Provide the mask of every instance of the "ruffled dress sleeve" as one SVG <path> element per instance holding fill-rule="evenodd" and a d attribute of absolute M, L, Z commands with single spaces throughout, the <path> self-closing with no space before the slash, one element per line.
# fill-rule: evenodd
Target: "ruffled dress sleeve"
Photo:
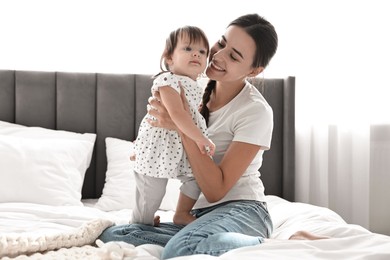
<path fill-rule="evenodd" d="M 180 92 L 179 78 L 174 74 L 170 72 L 165 72 L 167 73 L 163 73 L 157 76 L 154 80 L 152 88 L 152 91 L 158 91 L 159 88 L 165 86 L 169 86 L 176 90 L 179 94 Z"/>

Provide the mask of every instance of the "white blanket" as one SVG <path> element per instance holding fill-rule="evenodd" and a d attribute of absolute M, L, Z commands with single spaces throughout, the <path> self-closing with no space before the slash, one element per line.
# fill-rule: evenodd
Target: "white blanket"
<path fill-rule="evenodd" d="M 107 213 L 90 207 L 56 207 L 33 204 L 15 203 L 1 203 L 0 208 L 0 257 L 15 257 L 19 259 L 123 259 L 144 259 L 154 260 L 159 259 L 163 248 L 156 245 L 145 245 L 137 247 L 125 246 L 118 251 L 104 245 L 100 247 L 92 246 L 102 231 L 111 224 L 126 224 L 132 210 L 125 210 Z M 341 217 L 331 210 L 324 208 L 302 203 L 292 203 L 275 196 L 267 196 L 269 209 L 274 223 L 274 231 L 271 239 L 260 245 L 236 249 L 217 257 L 202 255 L 195 255 L 175 258 L 179 260 L 190 260 L 211 259 L 230 260 L 243 259 L 247 260 L 256 259 L 380 259 L 390 259 L 390 237 L 371 232 L 358 225 L 347 224 Z M 290 235 L 299 230 L 305 230 L 316 234 L 332 237 L 329 239 L 309 241 L 305 240 L 287 240 Z M 166 212 L 159 212 L 163 214 L 163 220 L 169 220 L 172 213 Z"/>
<path fill-rule="evenodd" d="M 56 207 L 37 204 L 21 203 L 2 203 L 0 206 L 0 257 L 6 256 L 13 257 L 22 254 L 28 254 L 63 248 L 69 248 L 75 246 L 82 246 L 92 244 L 104 229 L 114 224 L 115 220 L 111 218 L 108 214 L 92 208 L 72 206 Z"/>

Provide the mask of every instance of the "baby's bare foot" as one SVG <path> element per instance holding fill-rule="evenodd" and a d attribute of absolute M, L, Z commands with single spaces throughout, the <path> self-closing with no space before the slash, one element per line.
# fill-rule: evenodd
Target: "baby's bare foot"
<path fill-rule="evenodd" d="M 156 226 L 156 227 L 160 225 L 160 216 L 155 216 L 154 219 L 154 226 Z"/>

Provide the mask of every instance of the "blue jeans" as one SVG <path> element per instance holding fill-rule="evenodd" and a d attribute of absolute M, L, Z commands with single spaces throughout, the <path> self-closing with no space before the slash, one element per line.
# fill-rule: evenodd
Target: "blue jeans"
<path fill-rule="evenodd" d="M 124 241 L 132 244 L 136 246 L 143 244 L 156 244 L 165 247 L 162 254 L 162 259 L 167 259 L 175 257 L 196 254 L 206 254 L 216 256 L 220 255 L 230 250 L 245 246 L 258 245 L 271 235 L 273 227 L 272 222 L 265 203 L 256 201 L 241 200 L 239 201 L 230 201 L 207 208 L 192 210 L 197 219 L 186 226 L 176 225 L 172 223 L 161 223 L 159 227 L 155 227 L 142 224 L 131 224 L 111 227 L 106 229 L 99 238 L 104 242 L 113 241 Z"/>

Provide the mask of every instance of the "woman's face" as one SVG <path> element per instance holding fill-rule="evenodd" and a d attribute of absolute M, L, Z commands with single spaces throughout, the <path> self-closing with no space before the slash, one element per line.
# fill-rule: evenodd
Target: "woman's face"
<path fill-rule="evenodd" d="M 237 26 L 229 26 L 224 34 L 219 41 L 212 46 L 210 53 L 209 64 L 206 71 L 207 76 L 211 79 L 222 82 L 226 82 L 243 81 L 246 77 L 252 73 L 254 69 L 252 65 L 256 49 L 255 41 L 241 28 Z"/>

